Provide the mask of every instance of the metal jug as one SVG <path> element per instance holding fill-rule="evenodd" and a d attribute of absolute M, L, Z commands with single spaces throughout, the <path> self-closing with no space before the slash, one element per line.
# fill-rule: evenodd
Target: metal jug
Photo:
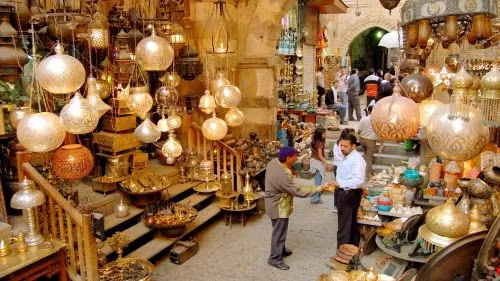
<path fill-rule="evenodd" d="M 12 251 L 10 244 L 10 238 L 5 238 L 5 237 L 0 240 L 0 257 L 3 257 L 9 255 Z"/>

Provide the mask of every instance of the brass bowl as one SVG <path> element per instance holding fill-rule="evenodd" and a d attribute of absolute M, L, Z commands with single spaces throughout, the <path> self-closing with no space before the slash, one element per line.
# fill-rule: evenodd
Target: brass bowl
<path fill-rule="evenodd" d="M 496 185 L 500 185 L 500 167 L 498 166 L 490 166 L 484 170 L 484 177 L 486 182 Z"/>
<path fill-rule="evenodd" d="M 133 280 L 140 281 L 152 281 L 153 277 L 154 265 L 150 262 L 146 260 L 135 258 L 121 258 L 107 264 L 99 270 L 99 280 L 104 281 L 121 280 L 122 274 L 126 274 L 124 280 L 129 280 L 134 277 L 128 277 L 129 274 L 136 274 L 136 277 L 141 277 Z"/>

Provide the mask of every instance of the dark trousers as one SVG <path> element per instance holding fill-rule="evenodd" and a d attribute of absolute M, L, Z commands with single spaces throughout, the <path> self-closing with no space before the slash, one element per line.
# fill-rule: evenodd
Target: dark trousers
<path fill-rule="evenodd" d="M 372 170 L 372 166 L 374 158 L 374 155 L 376 151 L 376 141 L 374 140 L 367 139 L 360 137 L 359 140 L 364 151 L 364 157 L 366 164 L 365 175 L 365 179 L 369 179 L 371 175 Z"/>
<path fill-rule="evenodd" d="M 349 93 L 348 96 L 349 101 L 348 114 L 349 121 L 354 121 L 354 116 L 353 118 L 354 111 L 356 114 L 356 118 L 359 122 L 362 117 L 360 106 L 360 102 L 359 93 L 355 92 L 353 93 Z"/>
<path fill-rule="evenodd" d="M 368 96 L 366 97 L 367 101 L 366 104 L 366 108 L 364 109 L 367 109 L 372 100 L 375 100 L 376 98 L 376 96 Z"/>
<path fill-rule="evenodd" d="M 318 94 L 318 107 L 322 106 L 321 105 L 321 101 L 322 97 L 325 93 L 325 88 L 323 87 L 317 86 Z"/>
<path fill-rule="evenodd" d="M 359 246 L 360 238 L 360 233 L 357 224 L 356 218 L 358 209 L 359 209 L 362 193 L 361 189 L 347 190 L 347 191 L 340 188 L 337 188 L 335 192 L 335 200 L 337 205 L 338 215 L 337 249 L 344 244 L 351 244 Z"/>
<path fill-rule="evenodd" d="M 280 218 L 276 219 L 271 219 L 273 229 L 272 233 L 271 244 L 271 251 L 269 261 L 274 262 L 281 262 L 283 258 L 282 257 L 283 251 L 284 251 L 287 232 L 289 219 L 287 218 Z"/>

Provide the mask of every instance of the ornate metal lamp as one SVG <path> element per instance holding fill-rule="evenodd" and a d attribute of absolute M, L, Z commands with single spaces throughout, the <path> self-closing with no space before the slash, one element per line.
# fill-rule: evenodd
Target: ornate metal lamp
<path fill-rule="evenodd" d="M 34 208 L 39 206 L 45 203 L 45 195 L 39 190 L 35 189 L 35 185 L 34 182 L 26 178 L 21 182 L 19 184 L 19 191 L 14 194 L 11 200 L 11 207 L 15 209 L 19 209 L 23 210 L 23 213 L 27 220 L 28 226 L 28 232 L 25 238 L 26 243 L 30 246 L 34 246 L 38 245 L 42 243 L 44 239 L 40 233 L 36 224 L 34 214 Z"/>
<path fill-rule="evenodd" d="M 218 0 L 214 2 L 213 10 L 209 20 L 203 31 L 203 46 L 207 53 L 212 54 L 224 55 L 234 53 L 236 49 L 236 43 L 230 31 L 230 24 L 231 20 L 226 5 L 226 0 Z"/>

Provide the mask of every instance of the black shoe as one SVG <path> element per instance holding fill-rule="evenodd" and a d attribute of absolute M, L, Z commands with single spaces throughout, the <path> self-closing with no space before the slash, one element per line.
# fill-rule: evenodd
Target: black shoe
<path fill-rule="evenodd" d="M 346 125 L 349 123 L 347 121 L 343 121 L 339 123 L 342 125 Z"/>
<path fill-rule="evenodd" d="M 290 268 L 289 266 L 282 261 L 278 262 L 268 261 L 268 264 L 277 268 L 281 270 L 289 270 Z"/>
<path fill-rule="evenodd" d="M 285 248 L 282 254 L 283 257 L 287 257 L 291 255 L 292 255 L 293 251 L 292 250 L 285 247 Z"/>

